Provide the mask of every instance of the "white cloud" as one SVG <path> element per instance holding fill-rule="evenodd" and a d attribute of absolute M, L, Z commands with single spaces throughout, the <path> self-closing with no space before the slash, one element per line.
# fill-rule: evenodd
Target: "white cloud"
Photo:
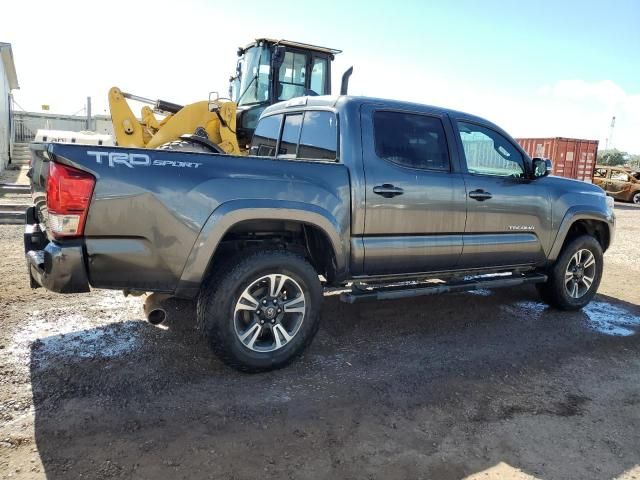
<path fill-rule="evenodd" d="M 458 109 L 489 118 L 516 137 L 559 136 L 599 139 L 603 149 L 612 115 L 617 117 L 612 146 L 634 153 L 640 153 L 640 91 L 628 92 L 610 79 L 592 82 L 579 79 L 558 79 L 547 75 L 547 83 L 525 88 L 516 81 L 508 82 L 496 71 L 494 84 L 479 84 L 472 71 L 457 77 L 451 64 L 404 56 L 375 55 L 369 43 L 355 37 L 337 43 L 331 30 L 310 29 L 303 23 L 290 22 L 285 25 L 266 22 L 258 15 L 243 17 L 240 29 L 234 16 L 210 3 L 193 3 L 187 8 L 180 8 L 164 0 L 158 0 L 150 10 L 145 3 L 114 1 L 110 8 L 103 10 L 95 22 L 86 22 L 69 14 L 85 11 L 83 2 L 61 9 L 56 2 L 40 1 L 37 6 L 24 2 L 9 2 L 6 18 L 29 18 L 29 29 L 23 28 L 23 22 L 15 21 L 3 26 L 2 41 L 12 41 L 21 89 L 14 94 L 18 102 L 27 110 L 38 110 L 41 104 L 50 104 L 53 112 L 72 113 L 82 108 L 87 95 L 93 96 L 94 113 L 103 113 L 107 108 L 107 91 L 113 85 L 143 96 L 185 103 L 207 98 L 209 90 L 227 93 L 227 78 L 234 72 L 236 47 L 248 43 L 255 35 L 277 36 L 344 48 L 332 67 L 334 92 L 339 89 L 341 73 L 350 65 L 354 66 L 350 93 L 414 101 Z M 164 25 L 170 17 L 172 24 L 171 35 L 164 35 L 153 29 L 153 25 Z M 114 35 L 110 33 L 113 28 L 131 35 Z M 40 15 L 29 15 L 35 8 Z M 123 17 L 124 4 L 128 13 Z"/>
<path fill-rule="evenodd" d="M 512 88 L 482 87 L 475 85 L 472 77 L 450 79 L 439 77 L 437 71 L 431 72 L 415 69 L 410 65 L 388 63 L 381 69 L 375 61 L 358 60 L 354 70 L 351 93 L 401 99 L 447 107 L 479 115 L 497 123 L 515 137 L 572 137 L 599 140 L 599 148 L 604 149 L 612 116 L 616 116 L 616 123 L 610 146 L 633 153 L 640 153 L 640 93 L 630 93 L 611 80 L 590 82 L 578 79 L 561 80 L 528 90 Z M 335 69 L 341 72 L 346 63 Z"/>
<path fill-rule="evenodd" d="M 609 80 L 590 82 L 579 80 L 561 80 L 552 85 L 543 86 L 530 101 L 533 118 L 546 119 L 540 126 L 528 125 L 527 130 L 548 132 L 552 130 L 560 132 L 559 136 L 583 136 L 600 140 L 600 148 L 604 148 L 606 138 L 609 134 L 609 127 L 612 117 L 616 116 L 616 123 L 612 137 L 609 142 L 610 146 L 640 154 L 640 94 L 629 93 L 615 83 Z"/>

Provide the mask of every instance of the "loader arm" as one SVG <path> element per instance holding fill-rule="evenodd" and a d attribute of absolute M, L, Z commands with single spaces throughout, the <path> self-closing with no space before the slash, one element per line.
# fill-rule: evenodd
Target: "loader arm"
<path fill-rule="evenodd" d="M 124 93 L 118 87 L 113 87 L 109 92 L 109 102 L 114 132 L 118 145 L 125 147 L 148 148 L 157 148 L 165 144 L 179 139 L 184 134 L 194 134 L 198 128 L 204 129 L 208 136 L 208 140 L 220 147 L 224 152 L 235 155 L 241 154 L 236 135 L 236 103 L 229 101 L 202 101 L 183 106 L 176 105 L 158 101 L 154 102 Z M 134 115 L 127 101 L 127 97 L 149 103 L 153 103 L 156 107 L 156 111 L 169 114 L 161 120 L 157 119 L 152 109 L 147 106 L 143 107 L 140 120 Z M 162 105 L 170 105 L 170 109 L 175 112 L 165 112 Z"/>

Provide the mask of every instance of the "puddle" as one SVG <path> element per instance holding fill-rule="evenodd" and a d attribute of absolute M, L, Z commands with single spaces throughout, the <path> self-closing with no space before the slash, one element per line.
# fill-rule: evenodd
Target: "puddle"
<path fill-rule="evenodd" d="M 476 289 L 474 290 L 470 290 L 466 292 L 466 293 L 479 296 L 488 296 L 492 295 L 493 291 L 486 289 Z"/>
<path fill-rule="evenodd" d="M 584 315 L 590 328 L 600 333 L 616 336 L 627 336 L 634 335 L 640 328 L 640 317 L 629 312 L 628 310 L 607 302 L 596 301 L 592 301 L 579 312 L 559 312 L 564 315 Z M 500 307 L 512 314 L 519 315 L 523 315 L 530 319 L 539 317 L 549 306 L 541 302 L 529 301 L 522 301 L 509 305 L 504 305 Z"/>
<path fill-rule="evenodd" d="M 541 302 L 529 301 L 520 301 L 513 304 L 502 305 L 501 308 L 505 310 L 510 314 L 518 316 L 524 315 L 527 319 L 531 319 L 539 317 L 548 307 L 545 303 Z"/>
<path fill-rule="evenodd" d="M 587 318 L 590 328 L 604 334 L 616 336 L 629 336 L 635 334 L 640 325 L 640 316 L 633 315 L 627 310 L 615 305 L 605 302 L 593 301 L 582 309 Z"/>
<path fill-rule="evenodd" d="M 95 325 L 95 322 L 81 315 L 75 314 L 57 317 L 51 322 L 45 317 L 34 316 L 14 337 L 12 351 L 17 357 L 28 357 L 32 352 L 34 359 L 50 361 L 61 357 L 74 358 L 112 358 L 132 351 L 137 347 L 139 339 L 138 332 L 141 326 L 140 322 L 130 322 L 118 323 L 102 326 Z"/>
<path fill-rule="evenodd" d="M 9 348 L 13 361 L 25 364 L 32 360 L 48 363 L 62 359 L 83 358 L 112 358 L 131 352 L 137 348 L 140 340 L 140 331 L 145 326 L 140 317 L 140 303 L 109 293 L 81 313 L 76 313 L 79 307 L 67 308 L 55 308 L 33 311 L 13 338 L 12 344 Z"/>

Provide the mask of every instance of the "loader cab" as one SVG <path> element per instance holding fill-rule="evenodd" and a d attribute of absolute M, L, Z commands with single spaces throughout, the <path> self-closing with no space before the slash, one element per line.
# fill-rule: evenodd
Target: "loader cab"
<path fill-rule="evenodd" d="M 238 51 L 238 61 L 235 76 L 230 79 L 230 97 L 238 104 L 237 135 L 240 145 L 249 144 L 259 118 L 261 114 L 267 106 L 296 97 L 308 95 L 327 95 L 331 93 L 331 62 L 339 50 L 283 40 L 259 39 Z"/>

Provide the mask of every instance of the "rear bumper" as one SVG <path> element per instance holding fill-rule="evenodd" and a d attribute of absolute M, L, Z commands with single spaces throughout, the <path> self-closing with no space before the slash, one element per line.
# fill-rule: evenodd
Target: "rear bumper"
<path fill-rule="evenodd" d="M 64 245 L 48 241 L 45 234 L 41 231 L 38 224 L 34 223 L 33 206 L 26 213 L 26 222 L 24 236 L 25 254 L 31 287 L 36 288 L 41 286 L 51 291 L 59 293 L 81 293 L 90 291 L 84 260 L 84 251 L 82 241 L 78 240 L 65 241 Z"/>

